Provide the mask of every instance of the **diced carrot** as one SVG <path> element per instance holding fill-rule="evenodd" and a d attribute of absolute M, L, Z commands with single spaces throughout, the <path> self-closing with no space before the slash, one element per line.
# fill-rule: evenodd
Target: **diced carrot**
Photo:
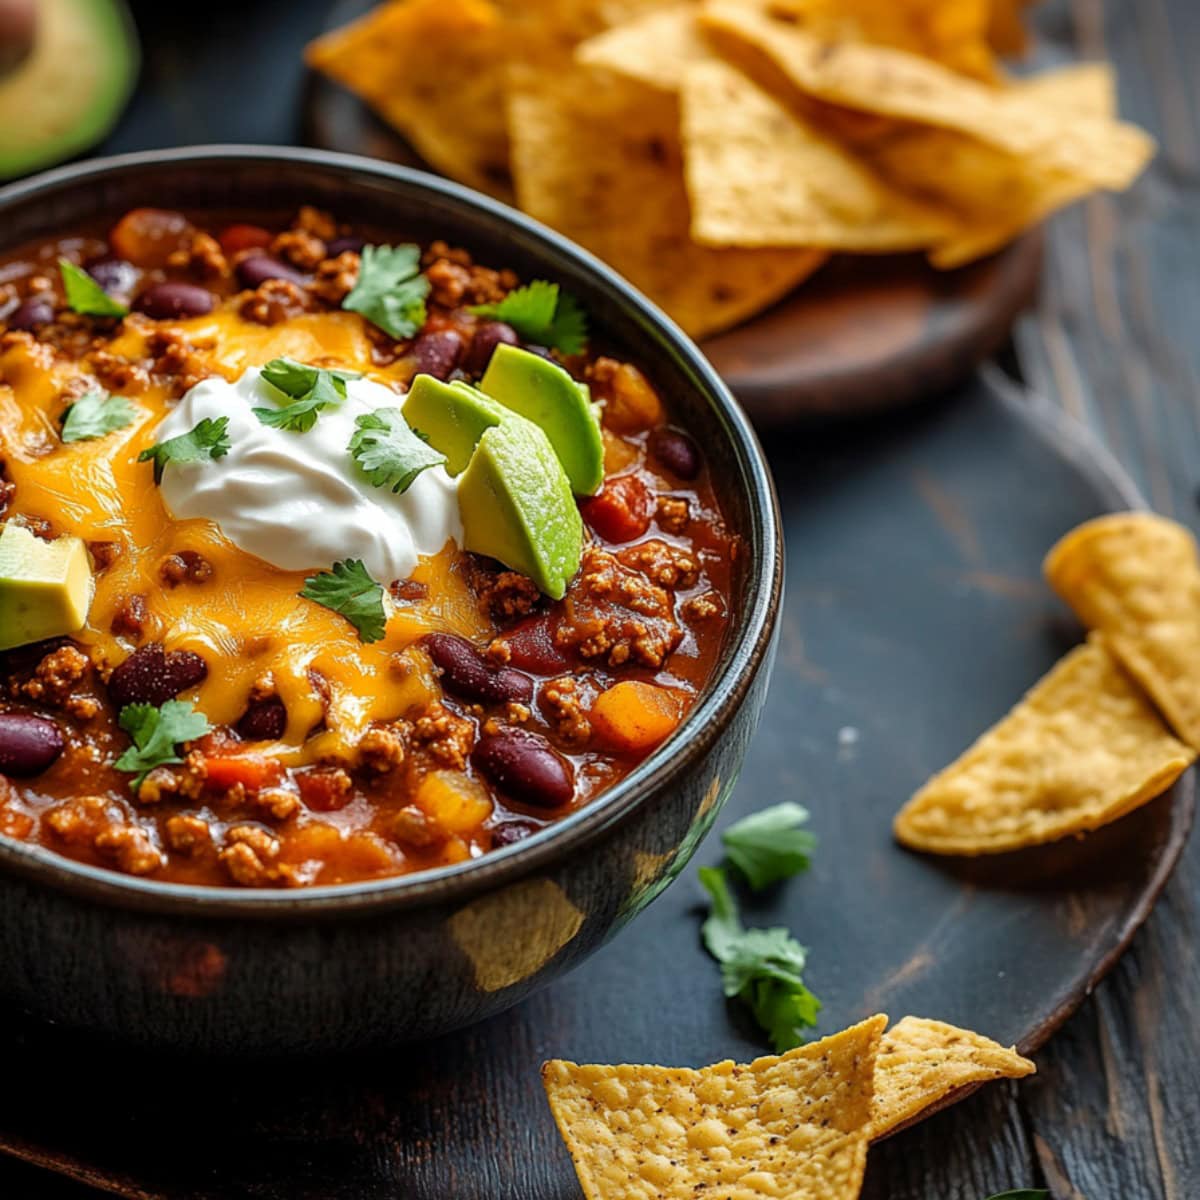
<path fill-rule="evenodd" d="M 594 734 L 614 751 L 631 754 L 646 753 L 665 739 L 676 728 L 681 716 L 681 706 L 677 697 L 667 689 L 647 682 L 626 680 L 616 684 L 599 695 L 592 706 L 590 717 Z"/>
<path fill-rule="evenodd" d="M 606 481 L 601 491 L 581 504 L 580 510 L 587 524 L 604 540 L 614 543 L 628 542 L 643 535 L 649 527 L 654 507 L 654 498 L 645 482 L 636 474 L 628 474 Z"/>
<path fill-rule="evenodd" d="M 605 427 L 602 431 L 604 451 L 604 467 L 606 475 L 613 475 L 636 466 L 641 458 L 641 451 L 638 445 L 629 441 Z"/>
<path fill-rule="evenodd" d="M 665 418 L 663 406 L 656 392 L 641 371 L 633 365 L 600 358 L 594 366 L 591 379 L 593 395 L 604 402 L 602 420 L 604 425 L 620 433 L 636 433 L 652 428 L 662 423 Z"/>
<path fill-rule="evenodd" d="M 206 778 L 208 785 L 217 790 L 228 789 L 240 783 L 248 792 L 255 793 L 282 780 L 283 768 L 277 760 L 254 755 L 244 755 L 210 756 L 205 758 Z"/>
<path fill-rule="evenodd" d="M 491 815 L 493 803 L 485 787 L 464 773 L 452 770 L 435 770 L 426 775 L 419 786 L 415 798 L 416 804 L 447 833 L 457 835 L 473 833 Z"/>
<path fill-rule="evenodd" d="M 217 237 L 222 250 L 227 256 L 250 249 L 265 248 L 274 240 L 271 232 L 260 226 L 242 223 L 237 223 L 224 228 Z"/>

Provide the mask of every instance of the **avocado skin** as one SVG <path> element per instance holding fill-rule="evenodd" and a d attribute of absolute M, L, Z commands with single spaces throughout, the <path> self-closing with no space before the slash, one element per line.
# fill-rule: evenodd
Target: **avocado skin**
<path fill-rule="evenodd" d="M 482 392 L 541 427 L 547 435 L 565 469 L 574 491 L 577 495 L 593 495 L 602 487 L 604 476 L 604 451 L 599 419 L 586 385 L 578 383 L 557 363 L 515 346 L 502 344 L 497 346 L 479 386 Z"/>
<path fill-rule="evenodd" d="M 88 150 L 112 129 L 127 104 L 138 75 L 140 56 L 135 29 L 123 0 L 40 0 L 38 33 L 31 53 L 10 73 L 0 78 L 0 181 L 13 178 L 56 164 Z M 91 70 L 79 69 L 80 55 L 85 53 Z"/>

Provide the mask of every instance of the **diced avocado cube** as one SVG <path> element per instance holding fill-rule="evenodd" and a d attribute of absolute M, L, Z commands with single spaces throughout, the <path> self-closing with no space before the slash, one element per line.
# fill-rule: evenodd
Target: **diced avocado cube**
<path fill-rule="evenodd" d="M 480 383 L 480 391 L 540 426 L 549 439 L 564 467 L 574 492 L 581 495 L 593 495 L 600 489 L 604 478 L 603 444 L 599 417 L 586 386 L 577 382 L 560 365 L 516 346 L 499 344 Z"/>
<path fill-rule="evenodd" d="M 52 542 L 42 541 L 24 527 L 9 521 L 0 532 L 0 650 L 76 632 L 85 624 L 92 597 L 92 576 L 85 543 L 77 537 L 63 536 Z"/>

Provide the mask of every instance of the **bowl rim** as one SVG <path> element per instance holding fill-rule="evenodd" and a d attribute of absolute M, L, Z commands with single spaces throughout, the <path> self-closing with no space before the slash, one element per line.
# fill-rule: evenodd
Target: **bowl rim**
<path fill-rule="evenodd" d="M 527 875 L 569 855 L 607 832 L 668 786 L 714 745 L 770 655 L 782 601 L 783 555 L 780 514 L 772 477 L 756 434 L 730 390 L 688 335 L 665 313 L 609 266 L 559 233 L 499 201 L 444 178 L 413 168 L 360 156 L 306 148 L 240 144 L 213 144 L 144 151 L 92 159 L 49 170 L 0 187 L 0 216 L 15 204 L 144 168 L 281 162 L 323 173 L 362 176 L 412 192 L 426 191 L 522 235 L 523 249 L 534 257 L 568 259 L 635 320 L 637 337 L 669 352 L 675 368 L 705 400 L 724 427 L 747 487 L 748 519 L 745 540 L 752 565 L 747 610 L 735 630 L 722 672 L 710 680 L 700 700 L 669 739 L 625 777 L 594 800 L 524 840 L 458 864 L 357 883 L 319 885 L 291 890 L 220 887 L 147 880 L 80 863 L 45 848 L 0 835 L 0 868 L 10 868 L 26 878 L 112 906 L 212 918 L 317 918 L 324 914 L 408 908 L 465 897 Z"/>

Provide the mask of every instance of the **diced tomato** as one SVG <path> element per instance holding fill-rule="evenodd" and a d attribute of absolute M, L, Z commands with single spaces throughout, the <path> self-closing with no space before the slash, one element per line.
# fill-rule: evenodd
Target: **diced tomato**
<path fill-rule="evenodd" d="M 254 793 L 280 782 L 283 775 L 283 768 L 277 760 L 256 755 L 206 756 L 205 761 L 207 783 L 215 789 L 224 790 L 240 784 L 249 792 Z"/>
<path fill-rule="evenodd" d="M 265 228 L 252 224 L 238 223 L 225 227 L 217 237 L 222 250 L 227 256 L 246 250 L 268 247 L 273 239 L 272 233 Z"/>
<path fill-rule="evenodd" d="M 354 796 L 353 789 L 345 787 L 345 777 L 342 771 L 319 769 L 297 775 L 296 780 L 304 804 L 312 811 L 327 812 L 339 810 L 347 805 Z"/>
<path fill-rule="evenodd" d="M 645 534 L 650 524 L 654 509 L 654 496 L 639 474 L 628 474 L 607 481 L 598 495 L 587 499 L 581 505 L 581 512 L 588 525 L 604 540 L 615 543 L 628 542 Z"/>
<path fill-rule="evenodd" d="M 510 648 L 511 656 L 507 665 L 541 676 L 555 676 L 566 672 L 571 667 L 571 660 L 555 643 L 551 620 L 545 616 L 535 616 L 527 619 L 503 636 L 503 642 Z"/>
<path fill-rule="evenodd" d="M 137 208 L 126 213 L 112 230 L 109 241 L 115 254 L 136 266 L 146 269 L 165 267 L 171 254 L 185 247 L 194 228 L 182 213 L 152 208 Z"/>

